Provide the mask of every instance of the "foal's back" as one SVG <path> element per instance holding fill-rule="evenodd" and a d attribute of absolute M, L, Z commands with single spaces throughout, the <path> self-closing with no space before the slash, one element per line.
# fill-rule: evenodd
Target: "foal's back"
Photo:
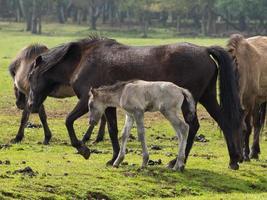
<path fill-rule="evenodd" d="M 182 92 L 183 89 L 170 82 L 165 82 L 161 81 L 151 82 L 139 80 L 126 84 L 123 90 L 120 103 L 122 108 L 131 110 L 132 109 L 138 109 L 144 111 L 151 111 L 149 112 L 157 111 L 174 107 L 180 107 L 184 99 Z"/>

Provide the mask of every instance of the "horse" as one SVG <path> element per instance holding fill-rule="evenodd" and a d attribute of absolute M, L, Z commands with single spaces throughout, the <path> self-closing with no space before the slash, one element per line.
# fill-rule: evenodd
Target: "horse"
<path fill-rule="evenodd" d="M 160 111 L 171 124 L 175 131 L 180 142 L 177 160 L 173 168 L 174 171 L 184 171 L 185 163 L 184 164 L 186 143 L 190 126 L 187 123 L 180 119 L 179 115 L 183 102 L 187 105 L 189 112 L 187 118 L 192 119 L 195 114 L 195 103 L 193 97 L 189 91 L 170 82 L 164 82 L 160 81 L 154 82 L 150 82 L 139 80 L 124 82 L 119 82 L 113 85 L 101 87 L 95 90 L 91 89 L 89 93 L 90 98 L 88 103 L 89 111 L 89 124 L 94 125 L 98 122 L 107 107 L 121 107 L 126 113 L 126 118 L 122 134 L 122 145 L 118 156 L 113 165 L 114 167 L 118 167 L 125 157 L 127 140 L 129 137 L 134 121 L 136 122 L 138 134 L 138 138 L 141 143 L 143 156 L 142 169 L 147 166 L 149 159 L 149 154 L 145 139 L 144 116 L 144 112 L 153 112 Z"/>
<path fill-rule="evenodd" d="M 11 143 L 16 143 L 21 142 L 24 136 L 24 130 L 26 125 L 29 118 L 30 112 L 26 105 L 29 92 L 30 88 L 28 78 L 27 78 L 31 68 L 31 64 L 34 62 L 36 57 L 49 50 L 45 45 L 39 44 L 33 44 L 27 46 L 21 50 L 18 54 L 13 60 L 9 66 L 9 71 L 12 78 L 14 82 L 14 91 L 16 99 L 16 105 L 18 109 L 23 110 L 19 129 L 15 138 L 11 139 Z M 44 139 L 43 144 L 48 145 L 52 136 L 52 135 L 47 123 L 47 118 L 45 110 L 44 105 L 41 105 L 38 112 L 44 131 L 45 138 Z M 49 95 L 49 96 L 57 98 L 63 98 L 75 96 L 75 95 L 71 87 L 67 85 L 62 85 L 54 89 Z M 96 142 L 102 141 L 104 136 L 105 128 L 105 117 L 103 121 L 102 119 Z M 93 129 L 91 128 L 86 134 L 83 141 L 85 142 L 90 139 L 91 134 Z"/>
<path fill-rule="evenodd" d="M 266 54 L 267 50 L 267 37 L 262 36 L 258 36 L 252 37 L 246 39 L 242 35 L 238 34 L 233 34 L 230 38 L 227 45 L 228 50 L 232 57 L 235 63 L 235 69 L 238 81 L 239 93 L 242 108 L 244 109 L 244 113 L 242 117 L 242 123 L 244 135 L 244 145 L 243 154 L 245 160 L 249 161 L 251 157 L 253 159 L 258 159 L 258 154 L 260 153 L 259 136 L 265 120 L 267 93 L 267 58 Z M 252 126 L 254 126 L 254 138 L 252 147 L 250 153 L 249 142 L 249 138 L 252 130 Z"/>
<path fill-rule="evenodd" d="M 66 118 L 66 126 L 70 137 L 71 143 L 86 160 L 90 157 L 90 149 L 78 139 L 73 128 L 74 121 L 83 115 L 88 112 L 88 102 L 89 98 L 88 93 L 90 87 L 96 88 L 105 85 L 111 85 L 118 81 L 125 81 L 135 79 L 139 79 L 149 81 L 168 81 L 187 89 L 191 92 L 196 102 L 200 102 L 207 110 L 211 116 L 219 125 L 223 132 L 225 137 L 230 159 L 229 165 L 231 169 L 239 169 L 238 161 L 242 161 L 240 133 L 240 121 L 241 111 L 237 87 L 234 73 L 232 60 L 228 52 L 222 48 L 217 46 L 208 47 L 200 46 L 188 43 L 180 43 L 157 46 L 145 46 L 141 47 L 129 46 L 120 43 L 115 40 L 101 37 L 94 36 L 83 39 L 67 43 L 55 48 L 55 51 L 50 51 L 37 57 L 33 65 L 29 76 L 30 84 L 30 93 L 27 104 L 32 112 L 37 112 L 39 108 L 50 92 L 59 84 L 70 84 L 79 100 L 75 107 Z M 106 163 L 111 166 L 117 157 L 120 149 L 118 139 L 116 108 L 108 107 L 105 112 L 108 124 L 109 134 L 111 139 L 113 150 L 113 158 Z M 196 133 L 199 128 L 199 124 L 197 114 L 192 121 L 186 120 L 190 127 L 186 150 L 186 158 L 187 158 L 193 144 Z M 219 78 L 220 86 L 220 106 L 217 100 L 216 82 L 218 73 L 220 74 Z M 168 164 L 171 168 L 175 165 L 176 158 Z M 187 108 L 183 106 L 183 113 L 185 117 L 188 112 Z"/>

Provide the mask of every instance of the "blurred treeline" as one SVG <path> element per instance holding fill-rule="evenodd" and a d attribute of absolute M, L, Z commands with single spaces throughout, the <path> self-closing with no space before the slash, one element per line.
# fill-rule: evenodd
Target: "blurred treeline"
<path fill-rule="evenodd" d="M 148 29 L 151 27 L 172 28 L 178 34 L 196 36 L 200 35 L 205 36 L 225 36 L 237 31 L 247 35 L 258 34 L 267 34 L 267 0 L 0 0 L 0 20 L 5 21 L 25 22 L 25 30 L 40 34 L 42 31 L 42 22 L 57 22 L 62 24 L 67 23 L 88 24 L 92 30 L 96 30 L 98 26 L 105 26 L 111 28 L 139 29 L 142 33 L 143 37 L 147 37 Z"/>

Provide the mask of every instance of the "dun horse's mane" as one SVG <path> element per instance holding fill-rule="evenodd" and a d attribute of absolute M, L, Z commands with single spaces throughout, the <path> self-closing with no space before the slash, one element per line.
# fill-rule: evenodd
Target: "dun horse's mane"
<path fill-rule="evenodd" d="M 96 89 L 96 91 L 101 92 L 108 91 L 112 91 L 110 92 L 116 91 L 120 89 L 125 86 L 125 85 L 136 81 L 135 78 L 134 80 L 126 81 L 119 81 L 112 85 L 105 85 L 100 87 Z"/>
<path fill-rule="evenodd" d="M 228 41 L 227 46 L 229 53 L 230 51 L 230 54 L 233 49 L 237 49 L 241 41 L 245 39 L 243 35 L 239 34 L 233 34 Z"/>
<path fill-rule="evenodd" d="M 9 71 L 12 77 L 14 77 L 16 73 L 17 68 L 21 60 L 28 60 L 33 58 L 39 55 L 49 49 L 44 45 L 36 43 L 37 44 L 32 44 L 22 49 L 9 66 Z"/>

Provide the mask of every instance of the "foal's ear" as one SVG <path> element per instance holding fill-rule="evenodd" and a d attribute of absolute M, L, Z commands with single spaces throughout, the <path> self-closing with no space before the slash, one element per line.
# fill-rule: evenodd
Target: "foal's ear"
<path fill-rule="evenodd" d="M 95 89 L 91 87 L 89 91 L 89 96 L 93 96 L 93 97 L 97 96 L 97 93 Z"/>
<path fill-rule="evenodd" d="M 98 95 L 97 91 L 93 88 L 91 88 L 91 92 L 94 97 L 96 97 Z"/>

